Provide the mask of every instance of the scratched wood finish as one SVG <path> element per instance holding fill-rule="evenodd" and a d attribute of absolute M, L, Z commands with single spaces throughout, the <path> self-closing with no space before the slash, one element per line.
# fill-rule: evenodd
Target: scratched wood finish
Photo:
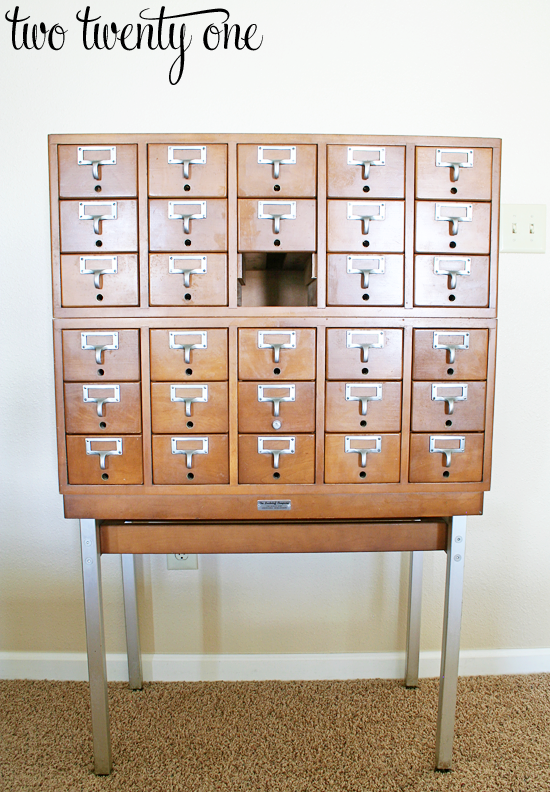
<path fill-rule="evenodd" d="M 148 147 L 148 194 L 153 197 L 182 197 L 188 199 L 195 197 L 210 197 L 225 198 L 227 194 L 227 144 L 212 144 L 204 146 L 205 152 L 201 151 L 203 145 L 199 139 L 193 143 L 180 143 L 176 137 L 171 144 L 173 159 L 204 159 L 205 163 L 189 163 L 189 177 L 185 178 L 183 164 L 169 163 L 169 145 L 150 143 Z M 188 148 L 191 146 L 198 146 L 199 150 Z"/>
<path fill-rule="evenodd" d="M 98 179 L 94 178 L 91 164 L 78 164 L 79 145 L 63 145 L 58 146 L 59 170 L 59 198 L 90 198 L 131 197 L 137 196 L 137 144 L 116 144 L 116 163 L 98 166 Z M 81 152 L 83 160 L 111 160 L 111 151 L 98 150 L 90 146 Z"/>
<path fill-rule="evenodd" d="M 139 305 L 138 282 L 138 256 L 130 254 L 116 256 L 116 272 L 98 275 L 98 289 L 95 284 L 95 275 L 91 272 L 81 273 L 81 258 L 84 259 L 84 268 L 89 270 L 100 269 L 114 269 L 113 256 L 97 254 L 87 256 L 61 255 L 61 273 L 62 305 L 68 307 L 101 306 L 135 306 Z"/>
<path fill-rule="evenodd" d="M 238 171 L 238 198 L 307 198 L 316 196 L 317 146 L 299 144 L 295 146 L 295 164 L 281 162 L 279 176 L 275 178 L 273 164 L 258 162 L 258 146 L 249 144 L 237 144 Z M 276 158 L 291 159 L 291 151 L 287 148 L 264 148 L 263 155 L 265 159 Z M 295 141 L 289 140 L 288 145 L 293 146 Z"/>
<path fill-rule="evenodd" d="M 458 181 L 451 181 L 452 168 L 436 165 L 436 147 L 425 147 L 421 146 L 416 148 L 416 196 L 420 198 L 466 200 L 474 201 L 491 200 L 492 186 L 492 148 L 473 148 L 473 167 L 459 167 Z M 441 161 L 453 161 L 452 146 L 447 147 L 443 143 Z M 455 152 L 454 159 L 459 162 L 467 161 L 467 155 Z M 450 153 L 444 154 L 447 148 L 451 149 Z"/>

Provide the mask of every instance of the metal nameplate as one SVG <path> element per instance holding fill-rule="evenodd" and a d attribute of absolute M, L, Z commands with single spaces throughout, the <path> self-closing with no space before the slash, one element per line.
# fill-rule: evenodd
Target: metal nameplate
<path fill-rule="evenodd" d="M 100 469 L 105 470 L 106 468 L 106 458 L 109 456 L 122 455 L 122 438 L 110 437 L 89 437 L 85 439 L 86 455 L 99 455 Z M 97 449 L 92 449 L 92 443 L 106 443 L 109 442 L 115 442 L 115 449 L 109 449 L 105 450 Z"/>
<path fill-rule="evenodd" d="M 434 256 L 434 274 L 441 275 L 447 275 L 452 277 L 457 275 L 464 276 L 470 276 L 471 272 L 471 258 L 467 257 L 446 257 Z"/>
<path fill-rule="evenodd" d="M 80 268 L 80 274 L 93 274 L 94 276 L 97 274 L 117 274 L 118 270 L 118 256 L 114 255 L 105 256 L 81 256 L 79 264 Z M 90 266 L 87 262 L 97 262 L 100 266 Z M 110 266 L 104 266 L 105 262 L 110 262 Z"/>
<path fill-rule="evenodd" d="M 291 500 L 257 500 L 257 509 L 260 510 L 272 511 L 281 510 L 291 510 Z"/>
<path fill-rule="evenodd" d="M 353 256 L 349 255 L 347 258 L 347 274 L 360 274 L 364 273 L 373 274 L 385 274 L 385 256 Z"/>
<path fill-rule="evenodd" d="M 169 349 L 182 349 L 188 346 L 193 349 L 207 349 L 207 331 L 194 331 L 180 330 L 178 331 L 169 331 Z M 194 337 L 198 337 L 200 341 L 189 344 L 178 344 L 175 339 L 179 336 Z"/>
<path fill-rule="evenodd" d="M 363 179 L 368 179 L 370 174 L 370 166 L 385 166 L 385 147 L 377 147 L 349 146 L 347 152 L 347 165 L 360 165 L 363 169 Z"/>
<path fill-rule="evenodd" d="M 96 403 L 99 401 L 106 403 L 120 403 L 120 386 L 116 384 L 114 385 L 83 385 L 83 402 L 88 403 Z M 94 391 L 111 390 L 114 394 L 109 397 L 104 397 L 92 396 L 90 392 L 96 390 Z"/>
<path fill-rule="evenodd" d="M 86 350 L 95 350 L 99 348 L 102 350 L 117 350 L 119 347 L 119 335 L 117 331 L 113 332 L 103 332 L 90 331 L 81 333 L 81 349 Z M 111 343 L 107 344 L 92 344 L 88 343 L 88 336 L 102 338 L 111 338 Z"/>
<path fill-rule="evenodd" d="M 205 219 L 207 216 L 207 204 L 206 200 L 197 201 L 197 200 L 174 200 L 168 202 L 168 219 Z M 177 212 L 175 207 L 187 207 L 198 208 L 198 211 L 192 212 Z"/>
<path fill-rule="evenodd" d="M 111 146 L 91 145 L 89 146 L 79 146 L 77 149 L 77 159 L 78 165 L 112 165 L 116 164 L 116 146 Z M 98 159 L 90 159 L 86 158 L 86 152 L 93 152 L 102 151 L 109 152 L 109 156 Z"/>
<path fill-rule="evenodd" d="M 92 220 L 99 219 L 103 220 L 108 219 L 117 220 L 117 202 L 84 201 L 79 203 L 79 219 L 84 220 Z M 109 211 L 96 211 L 103 208 L 108 208 Z"/>
<path fill-rule="evenodd" d="M 187 256 L 183 255 L 176 256 L 172 255 L 169 258 L 169 274 L 207 274 L 207 255 L 200 256 L 192 255 Z M 192 262 L 197 262 L 196 266 L 186 267 L 188 266 L 178 267 L 176 265 L 182 262 L 186 265 Z"/>
<path fill-rule="evenodd" d="M 473 168 L 474 151 L 471 149 L 436 149 L 436 167 L 448 167 L 452 169 L 451 177 L 452 181 L 458 181 L 460 168 Z M 466 155 L 466 160 L 461 159 L 457 159 L 457 155 Z"/>
<path fill-rule="evenodd" d="M 296 164 L 296 146 L 277 145 L 265 146 L 258 145 L 258 164 L 273 164 L 277 163 L 282 164 Z M 266 152 L 288 152 L 288 156 L 284 158 L 276 157 L 270 157 L 266 156 Z"/>
<path fill-rule="evenodd" d="M 180 165 L 185 163 L 192 164 L 206 164 L 207 160 L 207 150 L 206 146 L 196 145 L 176 145 L 168 146 L 168 164 L 178 164 Z M 197 152 L 197 155 L 192 158 L 187 158 L 177 157 L 175 153 L 179 151 L 182 152 Z"/>
<path fill-rule="evenodd" d="M 361 220 L 365 219 L 374 220 L 385 220 L 385 202 L 365 202 L 347 202 L 347 219 L 356 219 Z M 375 207 L 377 211 L 370 211 Z"/>

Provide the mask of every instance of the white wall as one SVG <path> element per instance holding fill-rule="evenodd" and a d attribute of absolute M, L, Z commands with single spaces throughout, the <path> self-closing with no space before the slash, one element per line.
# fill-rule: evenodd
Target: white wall
<path fill-rule="evenodd" d="M 47 147 L 48 133 L 135 132 L 287 132 L 457 135 L 503 137 L 502 198 L 504 203 L 546 203 L 550 178 L 548 101 L 550 5 L 544 0 L 463 0 L 457 8 L 434 0 L 257 3 L 250 0 L 227 0 L 232 22 L 257 23 L 265 41 L 258 52 L 206 52 L 200 40 L 204 22 L 191 22 L 195 36 L 180 85 L 168 84 L 170 52 L 84 52 L 74 12 L 86 4 L 22 0 L 21 13 L 68 28 L 67 43 L 61 52 L 13 52 L 3 6 L 0 22 L 3 94 L 0 219 L 2 366 L 0 478 L 3 502 L 0 580 L 0 651 L 75 652 L 85 649 L 77 522 L 64 520 L 57 485 L 51 327 Z M 403 649 L 408 561 L 404 555 L 201 556 L 198 572 L 166 572 L 164 556 L 145 556 L 140 562 L 143 649 L 150 653 L 394 652 Z M 468 649 L 550 647 L 548 461 L 548 316 L 550 256 L 501 255 L 497 389 L 492 492 L 486 495 L 484 517 L 469 518 L 462 647 Z M 440 553 L 426 558 L 422 647 L 428 651 L 439 648 L 445 559 Z M 103 558 L 107 648 L 116 653 L 124 650 L 118 556 Z M 94 0 L 91 11 L 103 21 L 135 22 L 145 2 Z M 168 4 L 168 13 L 209 7 L 198 1 Z"/>

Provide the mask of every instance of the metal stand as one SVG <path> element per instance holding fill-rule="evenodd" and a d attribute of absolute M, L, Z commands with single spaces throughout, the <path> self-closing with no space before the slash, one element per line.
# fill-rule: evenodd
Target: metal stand
<path fill-rule="evenodd" d="M 419 670 L 420 637 L 421 617 L 422 593 L 423 551 L 412 551 L 410 555 L 410 567 L 408 613 L 406 653 L 405 686 L 412 689 L 418 686 Z"/>
<path fill-rule="evenodd" d="M 129 687 L 135 690 L 142 689 L 143 685 L 138 612 L 135 570 L 135 556 L 131 554 L 121 554 L 125 622 L 129 681 Z"/>

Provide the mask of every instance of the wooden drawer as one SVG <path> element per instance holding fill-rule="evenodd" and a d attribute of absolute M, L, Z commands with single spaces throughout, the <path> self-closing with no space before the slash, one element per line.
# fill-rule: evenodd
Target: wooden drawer
<path fill-rule="evenodd" d="M 489 303 L 489 258 L 481 256 L 464 257 L 428 255 L 430 256 L 415 256 L 415 306 L 487 307 Z"/>
<path fill-rule="evenodd" d="M 403 335 L 401 329 L 383 329 L 339 328 L 327 330 L 327 379 L 342 380 L 362 380 L 367 377 L 372 380 L 402 379 L 402 361 Z"/>
<path fill-rule="evenodd" d="M 193 248 L 193 252 L 215 252 L 227 250 L 227 200 L 220 199 L 195 200 L 191 199 L 171 200 L 149 199 L 149 215 L 150 251 L 178 251 Z M 184 220 L 184 214 L 188 220 Z"/>
<path fill-rule="evenodd" d="M 212 434 L 201 436 L 180 437 L 168 435 L 153 435 L 152 441 L 153 463 L 153 484 L 227 484 L 229 480 L 229 449 L 228 436 L 223 434 Z"/>
<path fill-rule="evenodd" d="M 63 345 L 63 376 L 65 381 L 77 381 L 94 383 L 104 381 L 110 382 L 125 381 L 136 381 L 140 379 L 139 336 L 138 330 L 109 330 L 104 328 L 96 330 L 66 330 L 62 331 Z"/>
<path fill-rule="evenodd" d="M 374 256 L 366 254 L 360 255 L 330 254 L 328 258 L 328 286 L 327 301 L 328 305 L 358 306 L 369 306 L 378 305 L 383 306 L 404 305 L 404 257 L 400 255 L 384 255 Z"/>
<path fill-rule="evenodd" d="M 453 434 L 444 435 L 424 434 L 411 434 L 410 449 L 410 467 L 409 480 L 416 483 L 463 482 L 477 482 L 482 481 L 484 434 Z"/>
<path fill-rule="evenodd" d="M 492 148 L 475 148 L 471 149 L 453 148 L 416 147 L 416 198 L 471 200 L 481 201 L 491 199 L 492 187 Z M 458 164 L 456 168 L 451 167 L 453 162 Z"/>
<path fill-rule="evenodd" d="M 228 375 L 228 359 L 227 330 L 218 328 L 212 329 L 175 329 L 154 329 L 150 331 L 151 379 L 157 381 L 219 381 L 226 380 Z"/>
<path fill-rule="evenodd" d="M 400 450 L 401 438 L 400 434 L 389 434 L 377 435 L 363 434 L 359 435 L 327 434 L 325 438 L 325 483 L 331 484 L 346 483 L 397 483 L 400 478 Z"/>
<path fill-rule="evenodd" d="M 66 435 L 68 475 L 69 484 L 78 485 L 100 484 L 104 485 L 143 484 L 142 459 L 142 439 L 140 435 L 119 435 L 115 436 L 85 435 Z"/>
<path fill-rule="evenodd" d="M 137 255 L 95 255 L 91 256 L 61 255 L 61 283 L 62 303 L 63 307 L 112 306 L 135 306 L 139 304 L 138 287 L 138 266 Z"/>
<path fill-rule="evenodd" d="M 325 427 L 327 432 L 399 432 L 401 428 L 402 395 L 400 382 L 337 382 L 326 382 L 326 406 Z"/>
<path fill-rule="evenodd" d="M 316 183 L 317 145 L 307 145 L 261 146 L 249 144 L 239 144 L 237 148 L 238 156 L 238 196 L 243 198 L 252 197 L 316 197 Z M 277 167 L 268 160 L 280 160 L 277 176 Z"/>
<path fill-rule="evenodd" d="M 97 146 L 92 145 L 80 146 L 79 145 L 58 145 L 59 183 L 59 197 L 64 198 L 80 198 L 133 197 L 137 195 L 137 145 L 127 144 L 112 146 L 102 144 Z M 94 167 L 93 162 L 103 163 Z"/>
<path fill-rule="evenodd" d="M 316 251 L 316 201 L 304 199 L 292 200 L 266 200 L 238 199 L 238 249 L 242 252 L 273 252 Z M 273 218 L 278 214 L 282 215 L 280 222 Z"/>
<path fill-rule="evenodd" d="M 327 145 L 327 170 L 328 196 L 335 198 L 404 198 L 405 174 L 405 146 L 367 146 Z"/>
<path fill-rule="evenodd" d="M 486 382 L 470 381 L 468 382 L 439 383 L 427 382 L 413 382 L 412 399 L 412 430 L 416 432 L 478 432 L 484 430 L 485 420 Z"/>
<path fill-rule="evenodd" d="M 336 200 L 328 200 L 327 247 L 330 252 L 365 252 L 365 248 L 369 248 L 369 252 L 404 252 L 404 201 L 374 201 L 358 200 L 354 201 Z"/>
<path fill-rule="evenodd" d="M 436 252 L 447 253 L 451 250 L 457 254 L 488 254 L 490 250 L 490 235 L 491 205 L 487 203 L 432 202 L 416 201 L 415 237 L 415 250 L 419 252 Z M 444 219 L 449 217 L 460 218 L 472 218 L 457 222 L 458 230 L 454 236 L 451 232 L 453 224 L 450 220 Z"/>
<path fill-rule="evenodd" d="M 315 382 L 278 383 L 262 381 L 264 382 L 238 382 L 238 401 L 239 431 L 245 433 L 270 433 L 276 430 L 283 434 L 299 432 L 308 433 L 315 431 Z"/>
<path fill-rule="evenodd" d="M 140 384 L 135 382 L 105 383 L 64 383 L 66 433 L 73 434 L 95 433 L 100 434 L 137 434 L 141 432 L 141 409 Z"/>
<path fill-rule="evenodd" d="M 148 144 L 148 163 L 149 195 L 174 197 L 183 196 L 187 198 L 200 197 L 213 197 L 224 198 L 227 194 L 227 144 L 167 144 Z"/>
<path fill-rule="evenodd" d="M 239 379 L 246 380 L 283 380 L 315 380 L 315 329 L 273 328 L 265 329 L 239 328 L 238 337 L 239 361 L 238 365 Z M 281 349 L 277 348 L 280 343 Z"/>
<path fill-rule="evenodd" d="M 137 217 L 137 200 L 104 200 L 74 201 L 60 201 L 60 238 L 61 252 L 101 252 L 121 252 L 133 252 L 138 250 Z"/>
<path fill-rule="evenodd" d="M 152 254 L 149 259 L 150 277 L 150 304 L 154 306 L 227 306 L 227 255 L 211 253 L 209 254 Z"/>
<path fill-rule="evenodd" d="M 151 387 L 152 433 L 210 434 L 227 433 L 229 428 L 228 415 L 228 382 L 184 383 L 152 382 Z"/>
<path fill-rule="evenodd" d="M 437 330 L 414 330 L 413 353 L 413 379 L 420 380 L 448 381 L 451 377 L 455 380 L 485 380 L 487 375 L 488 330 L 484 329 L 468 329 L 466 330 L 441 328 Z M 456 348 L 453 355 L 452 346 L 462 346 L 468 348 Z"/>
<path fill-rule="evenodd" d="M 315 450 L 315 438 L 313 434 L 299 434 L 287 436 L 271 435 L 239 435 L 239 484 L 314 484 Z"/>

